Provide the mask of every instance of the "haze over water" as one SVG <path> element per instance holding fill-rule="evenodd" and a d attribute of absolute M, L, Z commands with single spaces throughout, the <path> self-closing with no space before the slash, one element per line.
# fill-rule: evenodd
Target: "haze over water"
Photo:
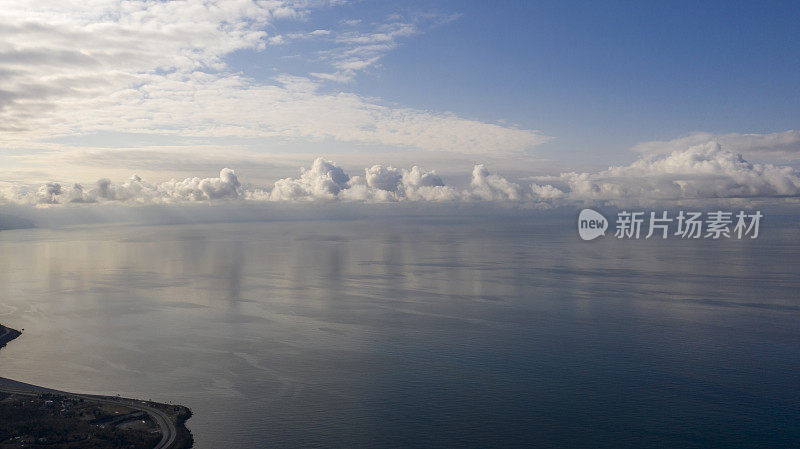
<path fill-rule="evenodd" d="M 0 322 L 26 331 L 0 352 L 0 376 L 70 391 L 120 395 L 185 404 L 195 412 L 189 423 L 199 449 L 276 447 L 800 447 L 800 351 L 796 348 L 800 337 L 800 231 L 795 227 L 765 226 L 755 241 L 658 241 L 578 240 L 574 220 L 517 217 L 501 220 L 446 218 L 392 219 L 38 229 L 0 232 Z"/>

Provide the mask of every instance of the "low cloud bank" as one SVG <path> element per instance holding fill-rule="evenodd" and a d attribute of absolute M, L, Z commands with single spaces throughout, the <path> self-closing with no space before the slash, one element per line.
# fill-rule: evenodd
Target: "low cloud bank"
<path fill-rule="evenodd" d="M 740 155 L 723 149 L 718 143 L 708 142 L 664 155 L 642 158 L 627 166 L 616 166 L 594 173 L 563 173 L 556 176 L 530 177 L 527 183 L 514 182 L 490 171 L 482 164 L 475 165 L 468 185 L 462 189 L 448 184 L 434 171 L 426 171 L 416 165 L 408 169 L 379 165 L 366 168 L 362 172 L 349 174 L 333 162 L 320 158 L 316 159 L 310 168 L 302 168 L 299 176 L 276 180 L 272 186 L 260 187 L 241 182 L 233 170 L 225 168 L 214 178 L 189 178 L 152 184 L 135 175 L 125 182 L 116 183 L 104 178 L 89 186 L 78 184 L 66 186 L 53 182 L 34 188 L 8 188 L 2 195 L 6 202 L 41 205 L 81 203 L 156 204 L 223 201 L 280 202 L 347 201 L 368 203 L 412 201 L 421 202 L 517 202 L 540 207 L 549 207 L 580 203 L 611 205 L 639 204 L 668 201 L 766 198 L 778 201 L 800 197 L 800 177 L 792 167 L 767 164 L 750 163 Z"/>
<path fill-rule="evenodd" d="M 666 141 L 654 141 L 642 142 L 632 147 L 633 151 L 649 155 L 670 153 L 676 151 L 680 151 L 693 146 L 704 144 L 711 141 L 719 143 L 724 148 L 732 152 L 746 154 L 750 156 L 775 160 L 800 160 L 800 130 L 788 130 L 788 131 L 765 134 L 743 134 L 739 133 L 715 134 L 704 132 L 697 132 L 678 138 Z"/>
<path fill-rule="evenodd" d="M 793 167 L 751 163 L 738 154 L 725 150 L 717 142 L 708 142 L 662 156 L 642 158 L 629 165 L 612 167 L 598 173 L 563 173 L 557 177 L 536 177 L 531 179 L 539 182 L 532 185 L 534 196 L 574 202 L 605 202 L 609 204 L 625 204 L 635 201 L 644 203 L 673 200 L 691 200 L 794 197 L 800 196 L 800 178 Z"/>
<path fill-rule="evenodd" d="M 89 203 L 114 202 L 147 204 L 160 203 L 173 203 L 193 201 L 204 201 L 241 198 L 245 193 L 233 169 L 224 168 L 218 178 L 189 178 L 182 180 L 172 180 L 158 184 L 150 184 L 137 175 L 133 175 L 128 181 L 116 184 L 106 178 L 98 180 L 94 186 L 86 187 L 77 183 L 68 188 L 58 183 L 47 183 L 39 187 L 36 192 L 28 192 L 24 189 L 16 189 L 9 195 L 15 202 L 41 204 Z"/>

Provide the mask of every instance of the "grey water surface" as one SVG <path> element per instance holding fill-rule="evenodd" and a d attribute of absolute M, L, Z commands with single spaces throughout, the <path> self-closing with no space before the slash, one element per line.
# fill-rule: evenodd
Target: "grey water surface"
<path fill-rule="evenodd" d="M 26 331 L 0 353 L 0 376 L 69 391 L 121 395 L 188 405 L 195 413 L 189 424 L 199 449 L 281 447 L 632 447 L 800 447 L 800 232 L 793 223 L 763 228 L 758 240 L 615 240 L 579 241 L 572 221 L 524 217 L 506 219 L 386 219 L 293 221 L 156 226 L 102 226 L 0 231 L 0 323 Z"/>

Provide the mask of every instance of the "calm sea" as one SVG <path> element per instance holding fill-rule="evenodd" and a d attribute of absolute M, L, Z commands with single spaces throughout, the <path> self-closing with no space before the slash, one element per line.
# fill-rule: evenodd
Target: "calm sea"
<path fill-rule="evenodd" d="M 0 231 L 0 322 L 26 331 L 0 353 L 0 376 L 70 391 L 120 395 L 185 404 L 195 412 L 189 423 L 199 449 L 279 447 L 584 447 L 588 448 L 703 447 L 800 447 L 800 232 L 795 224 L 763 227 L 756 241 L 619 241 L 612 238 L 579 242 L 573 220 L 516 217 L 499 220 L 439 217 L 434 219 L 387 219 L 154 226 L 102 226 Z"/>

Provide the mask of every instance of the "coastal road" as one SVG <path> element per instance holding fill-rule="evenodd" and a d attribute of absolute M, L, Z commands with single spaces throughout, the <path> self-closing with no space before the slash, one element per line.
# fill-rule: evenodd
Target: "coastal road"
<path fill-rule="evenodd" d="M 137 401 L 125 399 L 118 399 L 100 396 L 72 394 L 72 396 L 86 399 L 87 400 L 101 403 L 122 405 L 147 413 L 159 427 L 161 429 L 162 437 L 158 444 L 153 449 L 168 449 L 173 445 L 177 437 L 177 430 L 168 416 L 163 411 L 147 405 L 141 401 Z"/>
<path fill-rule="evenodd" d="M 175 426 L 167 414 L 157 408 L 149 406 L 146 402 L 103 396 L 77 394 L 69 393 L 16 381 L 9 379 L 0 377 L 0 391 L 11 393 L 30 395 L 35 395 L 39 393 L 49 393 L 62 395 L 72 397 L 82 398 L 89 401 L 108 404 L 119 404 L 147 413 L 160 429 L 162 436 L 161 441 L 152 449 L 168 449 L 175 443 L 178 433 Z M 0 334 L 0 341 L 10 333 L 13 329 L 2 326 Z"/>
<path fill-rule="evenodd" d="M 157 408 L 149 406 L 141 401 L 139 401 L 102 396 L 75 394 L 36 386 L 0 377 L 0 391 L 24 395 L 35 395 L 39 393 L 50 393 L 79 398 L 89 401 L 107 404 L 122 405 L 147 413 L 160 429 L 162 436 L 161 440 L 153 449 L 168 449 L 173 445 L 177 437 L 177 430 L 167 414 Z"/>

